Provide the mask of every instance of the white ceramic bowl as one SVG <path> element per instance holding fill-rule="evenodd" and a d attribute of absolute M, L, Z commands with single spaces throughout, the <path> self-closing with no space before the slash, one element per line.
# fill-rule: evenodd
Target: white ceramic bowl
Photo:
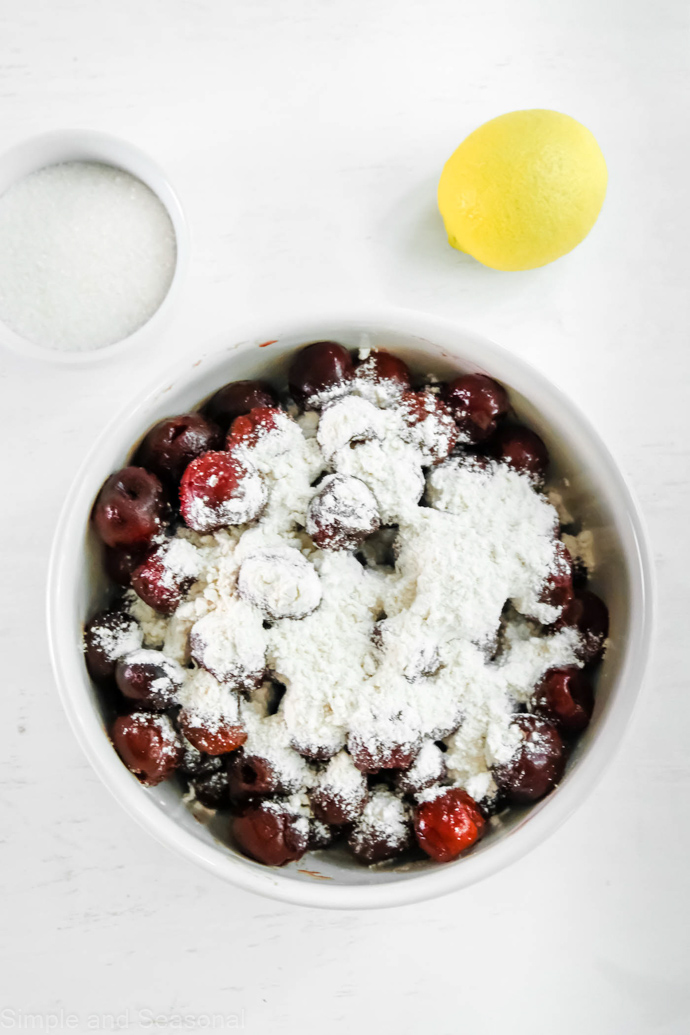
<path fill-rule="evenodd" d="M 140 180 L 156 194 L 170 216 L 176 239 L 176 261 L 174 274 L 164 299 L 148 320 L 124 339 L 102 347 L 88 350 L 70 351 L 49 348 L 28 340 L 0 321 L 0 340 L 15 352 L 62 365 L 83 365 L 116 357 L 133 346 L 141 346 L 163 330 L 171 316 L 178 299 L 188 266 L 190 247 L 188 226 L 178 196 L 163 170 L 145 153 L 125 140 L 101 132 L 85 130 L 57 130 L 28 139 L 0 155 L 0 195 L 4 194 L 13 184 L 42 168 L 64 162 L 96 162 L 122 169 Z"/>
<path fill-rule="evenodd" d="M 48 630 L 55 673 L 65 707 L 76 734 L 89 759 L 114 796 L 139 823 L 163 843 L 238 886 L 289 902 L 337 908 L 381 907 L 429 898 L 472 884 L 520 857 L 554 831 L 590 791 L 619 743 L 637 697 L 649 651 L 652 604 L 651 565 L 638 510 L 613 459 L 593 429 L 562 393 L 526 364 L 494 344 L 442 320 L 419 314 L 399 311 L 262 326 L 237 333 L 231 331 L 201 356 L 194 356 L 129 405 L 93 446 L 68 494 L 55 536 L 48 587 Z M 282 869 L 268 869 L 245 858 L 214 837 L 214 830 L 199 823 L 185 807 L 173 782 L 145 790 L 119 760 L 105 732 L 98 696 L 86 672 L 81 650 L 82 624 L 100 604 L 105 588 L 89 517 L 94 498 L 107 475 L 125 464 L 133 445 L 155 420 L 190 409 L 227 381 L 254 377 L 283 378 L 293 349 L 312 340 L 335 339 L 349 346 L 361 345 L 365 335 L 367 343 L 391 348 L 419 372 L 485 371 L 509 387 L 514 408 L 545 438 L 552 457 L 551 479 L 570 481 L 563 494 L 573 510 L 595 534 L 599 561 L 592 587 L 607 601 L 611 615 L 610 646 L 599 674 L 594 720 L 577 745 L 562 783 L 550 796 L 529 810 L 515 811 L 468 855 L 450 864 L 419 863 L 408 868 L 374 872 L 341 855 L 320 852 Z"/>

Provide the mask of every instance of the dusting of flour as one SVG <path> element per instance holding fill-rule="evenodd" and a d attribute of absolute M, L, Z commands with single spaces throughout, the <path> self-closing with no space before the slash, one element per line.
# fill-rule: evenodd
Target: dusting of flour
<path fill-rule="evenodd" d="M 178 700 L 195 711 L 238 713 L 249 735 L 243 751 L 269 759 L 286 794 L 302 795 L 319 777 L 344 788 L 361 786 L 347 749 L 355 744 L 375 753 L 404 745 L 419 761 L 414 776 L 419 786 L 442 775 L 478 800 L 491 800 L 496 792 L 491 767 L 510 758 L 520 738 L 511 721 L 548 667 L 576 664 L 577 633 L 573 629 L 551 630 L 560 610 L 541 600 L 545 582 L 558 568 L 557 510 L 527 477 L 497 462 L 474 463 L 462 453 L 430 468 L 428 459 L 437 445 L 426 435 L 411 441 L 397 391 L 354 381 L 348 395 L 331 394 L 320 416 L 312 411 L 295 421 L 286 414 L 254 443 L 244 445 L 242 459 L 262 480 L 268 501 L 257 521 L 204 536 L 182 529 L 173 558 L 198 577 L 174 616 L 163 619 L 130 593 L 129 608 L 141 625 L 147 647 L 158 647 L 182 666 L 193 660 L 204 667 L 190 667 Z M 324 473 L 356 478 L 374 497 L 384 526 L 392 526 L 396 566 L 363 566 L 350 551 L 319 550 L 306 532 L 308 508 Z M 404 805 L 394 793 L 380 790 L 371 798 L 361 822 L 403 839 L 408 824 Z M 259 690 L 239 700 L 234 691 L 260 684 L 264 671 L 286 687 L 277 714 L 269 714 Z M 324 774 L 298 752 L 333 759 Z M 432 746 L 442 740 L 446 754 Z"/>

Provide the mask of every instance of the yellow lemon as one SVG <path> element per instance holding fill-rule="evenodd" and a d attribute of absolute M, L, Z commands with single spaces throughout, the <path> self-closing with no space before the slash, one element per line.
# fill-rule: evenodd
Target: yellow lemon
<path fill-rule="evenodd" d="M 536 109 L 507 113 L 483 124 L 465 139 L 445 164 L 438 187 L 438 204 L 451 245 L 497 270 L 525 270 L 545 265 L 572 250 L 589 233 L 599 214 L 606 193 L 607 171 L 604 158 L 592 133 L 573 118 L 555 111 Z"/>

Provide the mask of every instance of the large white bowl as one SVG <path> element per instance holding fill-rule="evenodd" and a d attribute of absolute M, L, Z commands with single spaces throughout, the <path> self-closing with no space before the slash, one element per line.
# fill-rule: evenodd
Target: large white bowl
<path fill-rule="evenodd" d="M 557 828 L 591 790 L 620 741 L 638 695 L 650 645 L 652 606 L 651 565 L 640 515 L 617 466 L 594 430 L 566 397 L 535 370 L 496 345 L 443 320 L 412 312 L 397 311 L 274 324 L 227 334 L 204 353 L 192 357 L 130 404 L 94 445 L 69 492 L 55 535 L 48 585 L 48 630 L 54 669 L 65 709 L 84 751 L 114 797 L 150 833 L 191 860 L 240 887 L 293 903 L 338 908 L 369 908 L 412 902 L 466 887 L 518 859 Z M 106 476 L 126 463 L 132 447 L 155 420 L 191 409 L 226 381 L 248 378 L 284 379 L 289 356 L 296 347 L 313 340 L 335 339 L 350 347 L 365 343 L 389 347 L 420 372 L 484 371 L 509 387 L 514 408 L 545 438 L 552 457 L 552 480 L 570 482 L 562 491 L 572 510 L 595 534 L 600 559 L 592 586 L 608 603 L 611 615 L 610 646 L 599 674 L 594 720 L 577 745 L 563 781 L 554 793 L 531 809 L 514 812 L 465 857 L 447 865 L 420 863 L 407 868 L 372 871 L 339 854 L 317 853 L 282 869 L 268 869 L 247 859 L 214 836 L 214 827 L 201 824 L 185 807 L 173 782 L 145 790 L 118 759 L 105 730 L 98 695 L 86 672 L 81 647 L 83 623 L 100 604 L 106 589 L 89 520 L 93 500 Z"/>

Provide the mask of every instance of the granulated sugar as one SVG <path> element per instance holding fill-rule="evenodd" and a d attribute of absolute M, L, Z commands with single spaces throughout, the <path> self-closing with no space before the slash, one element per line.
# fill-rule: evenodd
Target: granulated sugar
<path fill-rule="evenodd" d="M 176 238 L 170 218 L 162 202 L 144 183 L 119 168 L 93 162 L 69 162 L 45 167 L 13 185 L 0 198 L 0 317 L 13 331 L 36 344 L 56 350 L 77 351 L 96 349 L 123 340 L 148 321 L 164 300 L 172 280 L 176 263 Z"/>

